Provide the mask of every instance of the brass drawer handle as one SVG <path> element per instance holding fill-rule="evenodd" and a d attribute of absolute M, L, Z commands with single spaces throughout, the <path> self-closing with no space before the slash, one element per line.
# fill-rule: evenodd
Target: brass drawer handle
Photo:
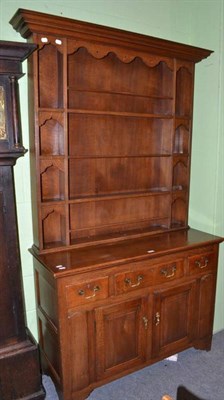
<path fill-rule="evenodd" d="M 93 290 L 93 294 L 89 296 L 85 296 L 85 299 L 90 299 L 95 297 L 97 293 L 100 289 L 100 288 L 98 285 L 94 287 Z M 82 289 L 81 288 L 78 292 L 78 293 L 80 296 L 84 296 L 85 295 L 85 291 Z"/>
<path fill-rule="evenodd" d="M 177 270 L 176 265 L 174 265 L 170 268 L 165 268 L 160 270 L 161 275 L 163 275 L 167 278 L 171 278 L 172 277 L 175 275 L 176 271 Z"/>
<path fill-rule="evenodd" d="M 204 265 L 201 261 L 197 260 L 195 261 L 195 265 L 200 268 L 200 269 L 205 268 L 208 266 L 208 262 L 209 262 L 208 258 L 204 258 Z"/>
<path fill-rule="evenodd" d="M 157 327 L 160 323 L 160 314 L 158 311 L 155 315 L 155 324 Z"/>
<path fill-rule="evenodd" d="M 147 330 L 148 326 L 148 319 L 145 315 L 142 319 L 143 321 L 145 330 Z"/>
<path fill-rule="evenodd" d="M 143 276 L 142 275 L 138 275 L 137 278 L 137 283 L 132 283 L 131 279 L 129 278 L 125 278 L 124 282 L 128 285 L 133 288 L 139 286 L 141 283 L 143 279 Z"/>

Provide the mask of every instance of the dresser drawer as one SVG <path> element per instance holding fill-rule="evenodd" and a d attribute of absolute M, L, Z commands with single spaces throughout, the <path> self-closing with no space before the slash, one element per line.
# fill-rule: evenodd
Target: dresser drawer
<path fill-rule="evenodd" d="M 68 309 L 79 305 L 86 304 L 97 301 L 97 300 L 104 299 L 108 297 L 108 277 L 100 278 L 88 281 L 84 281 L 79 283 L 66 286 L 66 297 Z"/>
<path fill-rule="evenodd" d="M 158 284 L 168 282 L 173 280 L 178 279 L 184 276 L 184 263 L 182 259 L 178 260 L 176 260 L 172 262 L 164 264 L 159 265 L 155 268 L 154 277 L 154 284 Z"/>
<path fill-rule="evenodd" d="M 189 257 L 188 261 L 189 263 L 189 271 L 190 275 L 198 274 L 207 270 L 210 270 L 216 267 L 216 254 L 213 252 L 209 252 L 207 253 L 203 253 L 199 254 Z"/>
<path fill-rule="evenodd" d="M 131 271 L 120 273 L 116 275 L 115 276 L 115 294 L 117 295 L 135 290 L 137 289 L 144 288 L 153 284 L 154 274 L 154 268 L 146 269 L 148 268 L 143 268 L 136 271 Z"/>

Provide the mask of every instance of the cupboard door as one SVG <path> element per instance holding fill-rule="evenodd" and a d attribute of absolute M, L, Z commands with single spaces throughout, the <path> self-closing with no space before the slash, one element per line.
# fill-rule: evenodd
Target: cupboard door
<path fill-rule="evenodd" d="M 153 324 L 153 356 L 161 356 L 170 355 L 191 344 L 194 338 L 196 330 L 196 317 L 195 308 L 197 304 L 196 301 L 196 282 L 195 281 L 180 286 L 162 290 L 155 292 L 154 299 Z"/>
<path fill-rule="evenodd" d="M 147 313 L 148 297 L 131 300 L 117 304 L 99 308 L 95 310 L 96 332 L 96 343 L 97 375 L 98 379 L 110 376 L 133 367 L 144 362 L 147 352 L 146 347 L 146 341 L 149 329 L 149 319 Z"/>

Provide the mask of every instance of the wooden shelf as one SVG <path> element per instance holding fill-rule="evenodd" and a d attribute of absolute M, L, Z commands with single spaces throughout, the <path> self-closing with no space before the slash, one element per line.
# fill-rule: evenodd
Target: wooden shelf
<path fill-rule="evenodd" d="M 111 243 L 123 241 L 128 240 L 134 238 L 136 238 L 148 236 L 155 235 L 162 232 L 166 232 L 170 229 L 165 225 L 160 224 L 153 226 L 152 226 L 145 228 L 135 229 L 131 229 L 127 231 L 123 232 L 119 232 L 116 234 L 100 235 L 96 235 L 93 237 L 87 237 L 76 239 L 71 239 L 71 247 L 75 248 L 76 247 L 81 247 L 91 245 Z M 177 224 L 175 229 L 180 228 Z"/>
<path fill-rule="evenodd" d="M 68 156 L 68 159 L 106 159 L 114 159 L 134 158 L 157 158 L 170 157 L 173 155 L 171 154 L 165 154 L 161 153 L 163 154 L 153 154 L 139 155 L 125 154 L 121 156 L 122 155 L 93 155 L 77 156 Z M 179 153 L 178 154 L 179 156 Z"/>
<path fill-rule="evenodd" d="M 121 95 L 127 96 L 140 97 L 148 99 L 163 100 L 174 100 L 173 97 L 169 96 L 155 95 L 144 95 L 139 93 L 123 92 L 110 91 L 100 90 L 95 90 L 81 89 L 69 86 L 68 89 L 68 90 L 73 91 L 79 93 L 96 93 L 100 95 L 101 94 Z"/>
<path fill-rule="evenodd" d="M 169 114 L 170 115 L 164 114 L 143 113 L 127 112 L 105 111 L 91 110 L 79 109 L 68 109 L 69 114 L 70 113 L 81 114 L 103 115 L 110 115 L 126 117 L 135 118 L 137 117 L 142 118 L 147 118 L 166 119 L 172 119 L 173 117 L 173 115 Z"/>
<path fill-rule="evenodd" d="M 101 201 L 115 199 L 125 198 L 129 198 L 133 197 L 134 198 L 139 197 L 152 196 L 160 196 L 162 195 L 171 193 L 170 189 L 164 188 L 160 188 L 162 189 L 155 188 L 157 189 L 152 189 L 148 191 L 129 192 L 125 193 L 115 193 L 108 195 L 104 194 L 92 196 L 85 196 L 77 198 L 70 199 L 68 203 L 78 203 L 96 201 Z"/>

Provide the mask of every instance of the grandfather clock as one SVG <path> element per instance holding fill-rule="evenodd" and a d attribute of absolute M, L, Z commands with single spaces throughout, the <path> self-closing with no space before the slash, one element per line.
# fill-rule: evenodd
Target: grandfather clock
<path fill-rule="evenodd" d="M 0 327 L 0 400 L 32 399 L 39 400 L 44 399 L 45 393 L 41 383 L 38 348 L 31 334 L 26 327 L 23 296 L 23 291 L 17 222 L 13 168 L 18 158 L 24 155 L 26 151 L 22 145 L 22 141 L 19 106 L 19 97 L 18 80 L 22 75 L 22 63 L 37 46 L 31 44 L 0 41 Z"/>

